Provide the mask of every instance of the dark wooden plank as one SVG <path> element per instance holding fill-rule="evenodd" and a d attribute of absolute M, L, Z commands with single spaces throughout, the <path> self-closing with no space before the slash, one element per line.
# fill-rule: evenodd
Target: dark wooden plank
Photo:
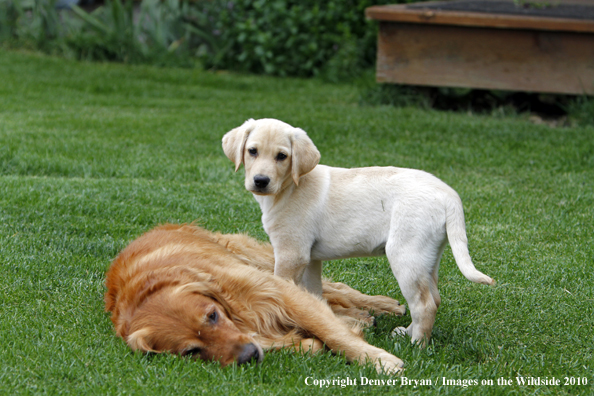
<path fill-rule="evenodd" d="M 485 28 L 408 23 L 397 23 L 381 21 L 378 48 L 377 77 L 378 82 L 389 82 L 418 85 L 460 87 L 574 94 L 594 94 L 594 35 L 564 32 Z"/>
<path fill-rule="evenodd" d="M 406 5 L 407 9 L 431 10 L 443 12 L 455 11 L 510 15 L 532 17 L 559 18 L 566 19 L 589 20 L 594 20 L 594 2 L 587 4 L 565 3 L 557 2 L 516 0 L 454 0 L 452 1 L 426 2 L 411 3 Z"/>
<path fill-rule="evenodd" d="M 594 34 L 594 20 L 552 18 L 548 17 L 504 14 L 497 14 L 457 11 L 444 11 L 429 9 L 415 9 L 407 8 L 407 5 L 387 5 L 383 6 L 373 6 L 366 9 L 367 18 L 383 21 L 404 22 L 411 23 L 485 27 L 521 29 L 532 29 L 556 31 L 589 32 Z M 441 2 L 430 2 L 429 4 L 438 4 Z"/>

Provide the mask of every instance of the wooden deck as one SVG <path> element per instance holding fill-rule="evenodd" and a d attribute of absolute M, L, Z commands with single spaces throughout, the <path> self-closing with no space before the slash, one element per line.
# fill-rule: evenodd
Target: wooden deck
<path fill-rule="evenodd" d="M 510 0 L 485 1 L 467 0 L 456 0 L 447 2 L 432 2 L 401 5 L 373 6 L 366 10 L 366 17 L 380 21 L 380 31 L 378 41 L 377 81 L 418 85 L 459 87 L 570 94 L 594 94 L 594 1 L 555 2 L 553 6 L 531 9 L 519 8 Z"/>

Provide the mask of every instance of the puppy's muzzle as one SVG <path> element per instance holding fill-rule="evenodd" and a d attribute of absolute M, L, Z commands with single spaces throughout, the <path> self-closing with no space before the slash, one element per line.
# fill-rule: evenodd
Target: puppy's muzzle
<path fill-rule="evenodd" d="M 263 354 L 261 349 L 257 347 L 253 342 L 244 346 L 243 349 L 237 359 L 238 366 L 239 365 L 252 361 L 257 362 L 255 363 L 261 362 L 263 358 Z"/>
<path fill-rule="evenodd" d="M 259 174 L 254 176 L 254 183 L 255 187 L 261 190 L 265 189 L 269 184 L 271 179 L 267 176 L 261 175 Z"/>

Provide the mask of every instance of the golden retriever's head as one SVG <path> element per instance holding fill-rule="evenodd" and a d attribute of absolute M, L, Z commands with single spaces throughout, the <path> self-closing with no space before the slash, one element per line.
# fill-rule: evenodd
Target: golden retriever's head
<path fill-rule="evenodd" d="M 253 360 L 259 362 L 264 358 L 262 348 L 248 335 L 240 331 L 229 317 L 229 313 L 221 302 L 214 298 L 201 281 L 178 286 L 167 286 L 149 295 L 135 311 L 129 321 L 129 329 L 126 341 L 133 350 L 140 350 L 144 352 L 169 352 L 207 361 L 218 361 L 224 366 L 235 362 L 242 364 Z"/>
<path fill-rule="evenodd" d="M 298 185 L 300 177 L 313 170 L 318 163 L 321 155 L 311 140 L 303 130 L 274 119 L 264 119 L 256 120 L 250 119 L 240 126 L 225 134 L 222 141 L 223 149 L 227 157 L 235 163 L 236 172 L 243 162 L 246 170 L 245 186 L 248 191 L 260 195 L 274 195 L 278 193 L 291 181 Z"/>

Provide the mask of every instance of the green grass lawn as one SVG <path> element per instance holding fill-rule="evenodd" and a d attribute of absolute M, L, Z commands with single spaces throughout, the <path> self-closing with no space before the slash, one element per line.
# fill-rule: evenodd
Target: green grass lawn
<path fill-rule="evenodd" d="M 306 130 L 320 150 L 323 164 L 347 167 L 385 165 L 418 168 L 435 174 L 456 189 L 464 201 L 470 249 L 477 268 L 498 281 L 495 287 L 473 284 L 461 275 L 448 248 L 441 262 L 440 287 L 442 298 L 430 346 L 423 350 L 388 335 L 395 326 L 408 325 L 410 317 L 379 317 L 377 327 L 367 331 L 368 341 L 404 359 L 408 380 L 431 380 L 431 385 L 407 386 L 407 394 L 590 394 L 594 393 L 594 127 L 558 128 L 533 125 L 523 116 L 482 116 L 404 108 L 360 106 L 358 87 L 325 84 L 315 80 L 282 79 L 176 69 L 81 63 L 27 54 L 0 51 L 0 394 L 136 394 L 141 395 L 380 394 L 401 392 L 402 378 L 394 386 L 361 384 L 361 378 L 389 380 L 369 366 L 347 365 L 342 357 L 325 354 L 304 357 L 284 351 L 268 353 L 262 364 L 227 368 L 168 355 L 134 355 L 114 333 L 108 314 L 103 311 L 104 273 L 119 250 L 136 237 L 159 223 L 196 221 L 209 229 L 231 233 L 244 232 L 265 240 L 258 204 L 243 187 L 243 171 L 236 173 L 220 147 L 221 135 L 250 118 L 275 117 Z M 324 274 L 367 293 L 387 295 L 404 300 L 385 258 L 360 258 L 327 263 Z M 516 385 L 517 376 L 560 379 L 560 385 Z M 357 385 L 320 387 L 306 385 L 306 381 L 356 379 Z M 565 387 L 566 377 L 589 383 Z M 511 385 L 501 385 L 501 380 L 513 380 Z"/>

